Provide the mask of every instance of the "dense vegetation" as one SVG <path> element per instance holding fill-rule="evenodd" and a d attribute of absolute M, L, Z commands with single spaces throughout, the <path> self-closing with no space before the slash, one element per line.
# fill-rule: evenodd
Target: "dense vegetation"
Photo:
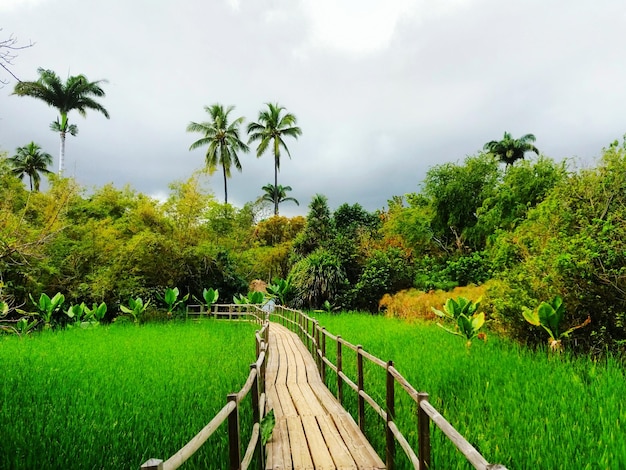
<path fill-rule="evenodd" d="M 36 337 L 19 338 L 15 336 L 0 337 L 0 360 L 4 369 L 0 386 L 0 468 L 105 468 L 109 469 L 136 468 L 153 456 L 166 460 L 198 433 L 226 403 L 227 394 L 239 391 L 246 379 L 255 356 L 254 324 L 246 322 L 229 322 L 205 320 L 200 322 L 172 322 L 165 324 L 150 324 L 138 329 L 124 324 L 97 328 L 48 331 Z M 224 431 L 215 434 L 186 464 L 186 468 L 226 468 L 228 464 L 228 434 Z M 250 400 L 244 400 L 241 421 L 245 440 L 250 438 L 251 427 Z"/>
<path fill-rule="evenodd" d="M 118 305 L 137 295 L 157 306 L 158 294 L 168 287 L 178 287 L 181 293 L 200 298 L 205 287 L 218 288 L 221 302 L 247 291 L 250 280 L 290 279 L 293 289 L 292 306 L 319 309 L 327 302 L 334 309 L 379 311 L 382 296 L 413 288 L 424 292 L 473 284 L 485 285 L 484 303 L 490 326 L 525 343 L 544 343 L 547 336 L 524 320 L 522 312 L 560 295 L 566 310 L 561 329 L 591 321 L 576 332 L 567 347 L 595 353 L 621 349 L 626 339 L 625 319 L 626 265 L 625 231 L 626 143 L 615 142 L 603 150 L 596 166 L 577 170 L 543 156 L 503 164 L 496 154 L 480 153 L 461 162 L 440 164 L 429 169 L 417 192 L 392 198 L 387 209 L 370 213 L 357 204 L 344 203 L 332 212 L 324 195 L 316 195 L 310 202 L 307 218 L 271 216 L 272 209 L 262 198 L 239 208 L 218 202 L 197 175 L 171 184 L 169 199 L 161 203 L 128 187 L 102 186 L 89 194 L 71 179 L 49 176 L 49 188 L 45 192 L 30 191 L 13 175 L 8 157 L 0 161 L 0 276 L 2 300 L 10 305 L 4 319 L 18 318 L 17 308 L 29 306 L 29 295 L 63 293 L 68 302 L 108 303 L 107 322 L 119 312 Z"/>
<path fill-rule="evenodd" d="M 363 344 L 365 350 L 386 361 L 391 359 L 398 370 L 419 390 L 428 392 L 430 401 L 473 446 L 490 462 L 502 464 L 511 469 L 537 468 L 548 469 L 568 469 L 623 468 L 626 464 L 626 443 L 623 438 L 623 423 L 626 418 L 626 409 L 622 398 L 626 390 L 623 365 L 612 354 L 594 362 L 579 356 L 549 354 L 545 347 L 534 351 L 494 337 L 485 342 L 475 342 L 469 350 L 463 347 L 461 341 L 429 322 L 419 321 L 415 323 L 368 315 L 350 314 L 336 315 L 316 314 L 320 324 L 353 344 Z M 472 467 L 441 432 L 437 430 L 431 435 L 433 468 L 468 469 Z M 402 432 L 416 449 L 415 404 L 396 386 L 396 419 Z M 364 389 L 381 404 L 385 403 L 385 371 L 365 361 Z M 384 428 L 378 415 L 372 411 L 366 417 L 368 436 L 380 454 L 384 455 Z M 356 382 L 356 354 L 347 348 L 343 348 L 343 371 Z M 346 385 L 344 392 L 346 406 L 356 417 L 356 394 Z M 412 468 L 398 448 L 398 468 Z M 327 377 L 330 389 L 336 389 L 336 377 L 329 368 Z M 327 353 L 334 363 L 335 343 L 327 343 Z"/>

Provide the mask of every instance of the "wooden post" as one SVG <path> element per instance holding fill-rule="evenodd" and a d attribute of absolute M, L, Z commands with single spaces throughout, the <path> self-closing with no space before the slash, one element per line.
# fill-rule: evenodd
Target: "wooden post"
<path fill-rule="evenodd" d="M 422 401 L 428 401 L 429 394 L 421 391 L 418 395 L 417 409 L 418 419 L 418 449 L 419 469 L 429 469 L 431 463 L 430 459 L 431 455 L 430 432 L 430 419 L 428 415 L 421 407 Z"/>
<path fill-rule="evenodd" d="M 392 374 L 390 373 L 389 368 L 393 366 L 393 361 L 388 361 L 387 365 L 386 382 L 386 411 L 387 415 L 386 432 L 386 468 L 389 470 L 394 470 L 395 450 L 395 438 L 388 424 L 393 421 L 395 414 L 395 405 L 394 386 L 395 380 Z"/>
<path fill-rule="evenodd" d="M 257 373 L 252 385 L 251 390 L 252 405 L 253 417 L 254 423 L 260 423 L 261 419 L 259 409 L 259 383 L 258 385 L 259 377 L 259 371 L 257 370 Z M 254 364 L 250 364 L 250 371 L 254 370 L 257 368 L 256 363 L 252 363 Z"/>
<path fill-rule="evenodd" d="M 305 334 L 304 338 L 306 342 L 307 348 L 310 353 L 311 349 L 311 344 L 309 332 L 310 326 L 309 317 L 305 315 L 304 320 L 305 330 Z"/>
<path fill-rule="evenodd" d="M 362 346 L 357 344 L 357 376 L 358 398 L 357 396 L 358 404 L 358 423 L 360 428 L 363 433 L 365 432 L 365 402 L 364 397 L 360 396 L 360 392 L 364 390 L 364 380 L 363 365 Z"/>
<path fill-rule="evenodd" d="M 259 391 L 260 387 L 259 383 L 260 379 L 260 372 L 257 368 L 256 362 L 250 365 L 251 371 L 256 370 L 256 374 L 251 389 L 251 393 L 253 416 L 254 423 L 261 423 L 260 408 L 259 399 L 260 395 Z M 258 467 L 258 470 L 263 470 L 265 465 L 264 458 L 264 452 L 260 435 L 256 447 Z"/>
<path fill-rule="evenodd" d="M 269 351 L 268 344 L 266 341 L 264 344 L 265 357 L 261 365 L 260 372 L 259 370 L 260 378 L 259 376 L 260 383 L 259 387 L 260 391 L 260 393 L 264 393 L 265 391 L 266 366 L 268 361 L 268 357 Z"/>
<path fill-rule="evenodd" d="M 337 396 L 339 403 L 343 405 L 343 381 L 340 375 L 342 371 L 342 349 L 341 336 L 338 335 L 337 338 Z"/>
<path fill-rule="evenodd" d="M 323 362 L 321 361 L 320 348 L 320 340 L 319 321 L 315 320 L 313 325 L 314 333 L 314 356 L 318 367 L 318 371 L 321 377 L 321 370 Z"/>
<path fill-rule="evenodd" d="M 141 466 L 141 470 L 162 470 L 163 468 L 163 461 L 159 459 L 151 458 Z"/>
<path fill-rule="evenodd" d="M 326 357 L 326 331 L 325 327 L 322 327 L 321 336 L 321 378 L 323 383 L 325 384 L 326 374 L 326 365 L 323 359 Z"/>
<path fill-rule="evenodd" d="M 235 402 L 236 405 L 234 410 L 229 414 L 228 419 L 229 449 L 229 470 L 239 470 L 241 462 L 240 448 L 241 448 L 240 438 L 239 415 L 237 400 L 237 394 L 230 394 L 226 397 L 228 402 Z"/>

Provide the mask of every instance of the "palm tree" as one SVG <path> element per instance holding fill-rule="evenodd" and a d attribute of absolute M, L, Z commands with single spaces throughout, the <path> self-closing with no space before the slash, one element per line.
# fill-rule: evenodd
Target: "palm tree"
<path fill-rule="evenodd" d="M 299 207 L 299 202 L 295 198 L 291 197 L 287 197 L 286 192 L 293 189 L 289 186 L 283 186 L 281 185 L 275 186 L 271 184 L 264 185 L 262 188 L 265 193 L 262 197 L 262 201 L 267 201 L 273 203 L 275 208 L 274 215 L 278 215 L 278 205 L 283 202 L 286 202 L 290 201 L 295 202 Z"/>
<path fill-rule="evenodd" d="M 39 191 L 40 183 L 40 177 L 39 173 L 51 173 L 46 167 L 52 164 L 53 158 L 50 154 L 41 151 L 41 147 L 33 142 L 25 146 L 17 148 L 16 154 L 8 159 L 12 167 L 12 172 L 20 178 L 28 174 L 30 183 L 30 190 Z"/>
<path fill-rule="evenodd" d="M 281 114 L 285 108 L 277 104 L 266 103 L 268 109 L 260 111 L 258 121 L 249 124 L 247 130 L 249 134 L 249 144 L 255 141 L 259 141 L 257 149 L 257 157 L 261 157 L 271 144 L 274 157 L 275 176 L 274 187 L 278 187 L 277 178 L 277 174 L 280 168 L 280 153 L 281 147 L 285 150 L 291 159 L 289 151 L 283 139 L 284 136 L 293 137 L 297 139 L 302 133 L 301 129 L 296 126 L 297 122 L 296 116 L 290 113 Z M 276 215 L 278 212 L 278 201 L 274 200 Z"/>
<path fill-rule="evenodd" d="M 13 94 L 20 96 L 30 96 L 41 100 L 58 110 L 60 115 L 50 126 L 52 130 L 60 133 L 59 176 L 64 172 L 65 140 L 67 132 L 75 136 L 78 131 L 77 126 L 68 123 L 68 115 L 70 111 L 75 110 L 85 118 L 87 109 L 99 111 L 108 119 L 109 115 L 107 110 L 93 98 L 105 97 L 105 93 L 100 86 L 100 83 L 106 83 L 106 79 L 91 82 L 83 75 L 69 76 L 64 84 L 56 73 L 39 67 L 38 72 L 40 76 L 38 80 L 33 82 L 20 82 L 16 84 Z"/>
<path fill-rule="evenodd" d="M 484 145 L 484 150 L 490 152 L 508 167 L 512 165 L 516 161 L 524 158 L 524 154 L 529 151 L 539 154 L 538 149 L 532 144 L 537 140 L 533 134 L 527 134 L 518 139 L 513 139 L 510 133 L 505 132 L 502 140 L 498 141 L 490 141 Z"/>
<path fill-rule="evenodd" d="M 206 156 L 206 166 L 210 174 L 214 173 L 218 165 L 222 166 L 224 179 L 225 203 L 227 203 L 227 180 L 231 175 L 230 166 L 234 165 L 237 170 L 241 172 L 242 167 L 237 155 L 237 151 L 249 152 L 249 147 L 239 138 L 239 127 L 244 122 L 244 117 L 239 117 L 229 124 L 228 115 L 234 110 L 234 106 L 230 106 L 225 109 L 221 104 L 215 104 L 203 107 L 211 117 L 211 122 L 204 122 L 200 123 L 192 122 L 187 126 L 187 132 L 200 132 L 205 136 L 191 144 L 189 151 L 208 145 Z"/>

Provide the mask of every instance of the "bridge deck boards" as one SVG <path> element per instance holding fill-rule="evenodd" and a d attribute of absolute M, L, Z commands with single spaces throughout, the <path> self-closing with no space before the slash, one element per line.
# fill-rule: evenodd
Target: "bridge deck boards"
<path fill-rule="evenodd" d="M 282 326 L 272 322 L 269 335 L 269 354 L 266 375 L 266 389 L 268 400 L 268 409 L 274 409 L 276 424 L 271 440 L 267 444 L 266 469 L 384 469 L 385 465 L 373 449 L 352 418 L 322 383 L 313 358 L 297 336 Z"/>

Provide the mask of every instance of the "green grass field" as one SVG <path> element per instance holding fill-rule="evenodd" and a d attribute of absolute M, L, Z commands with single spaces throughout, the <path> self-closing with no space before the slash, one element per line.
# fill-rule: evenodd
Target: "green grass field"
<path fill-rule="evenodd" d="M 469 351 L 465 346 L 465 340 L 444 331 L 432 323 L 412 323 L 371 315 L 345 314 L 341 315 L 317 315 L 320 324 L 354 344 L 362 344 L 365 350 L 386 361 L 393 360 L 395 366 L 418 390 L 429 393 L 431 402 L 457 430 L 491 462 L 503 464 L 509 469 L 615 469 L 626 468 L 626 384 L 623 364 L 611 357 L 595 362 L 587 358 L 549 356 L 545 351 L 533 352 L 492 336 L 485 342 L 475 340 Z M 434 432 L 432 438 L 434 469 L 472 468 L 440 432 Z M 415 407 L 410 399 L 399 398 L 396 405 L 401 431 L 415 444 Z M 372 365 L 365 368 L 365 388 L 384 406 L 384 371 Z M 384 448 L 383 427 L 377 424 L 379 418 L 372 411 L 365 420 L 372 425 L 371 439 L 379 451 Z M 356 379 L 355 353 L 344 348 L 343 358 L 344 369 L 352 379 Z M 349 407 L 354 414 L 356 398 L 348 387 L 344 387 Z M 335 343 L 326 345 L 330 357 L 335 355 Z M 334 388 L 335 374 L 329 374 L 330 387 Z M 405 395 L 397 386 L 396 396 Z"/>
<path fill-rule="evenodd" d="M 137 468 L 150 457 L 168 458 L 202 428 L 226 402 L 226 394 L 239 390 L 247 377 L 250 363 L 254 361 L 254 324 L 207 320 L 198 322 L 117 326 L 43 333 L 24 338 L 0 337 L 0 359 L 4 376 L 0 386 L 0 468 Z M 347 314 L 316 316 L 327 329 L 384 360 L 393 360 L 397 369 L 419 390 L 429 392 L 431 402 L 490 462 L 504 464 L 510 469 L 626 469 L 625 408 L 626 385 L 623 364 L 611 357 L 599 361 L 530 351 L 489 335 L 488 342 L 475 341 L 469 351 L 461 338 L 450 335 L 432 323 L 408 323 L 378 316 Z M 227 468 L 227 442 L 225 429 L 212 437 L 184 468 Z M 433 469 L 471 468 L 439 431 L 432 432 Z M 416 448 L 415 405 L 397 388 L 397 423 Z M 384 405 L 384 371 L 366 363 L 365 389 L 380 403 Z M 376 414 L 367 412 L 368 433 L 376 448 L 384 455 L 384 429 Z M 344 372 L 356 379 L 355 354 L 344 347 Z M 354 414 L 356 398 L 345 386 L 346 405 Z M 243 442 L 247 441 L 250 424 L 242 411 Z M 409 468 L 398 449 L 398 468 Z M 334 359 L 334 343 L 326 345 L 330 357 Z M 335 377 L 328 373 L 330 388 L 334 389 Z"/>
<path fill-rule="evenodd" d="M 2 366 L 2 381 L 0 385 L 0 468 L 23 468 L 108 469 L 137 468 L 150 457 L 168 458 L 204 427 L 226 402 L 226 394 L 239 391 L 249 373 L 249 364 L 255 361 L 254 331 L 258 328 L 254 324 L 207 320 L 198 322 L 116 326 L 48 332 L 27 337 L 0 337 L 0 362 Z M 188 463 L 185 468 L 227 468 L 227 436 L 223 426 Z M 242 428 L 251 427 L 242 417 Z"/>

